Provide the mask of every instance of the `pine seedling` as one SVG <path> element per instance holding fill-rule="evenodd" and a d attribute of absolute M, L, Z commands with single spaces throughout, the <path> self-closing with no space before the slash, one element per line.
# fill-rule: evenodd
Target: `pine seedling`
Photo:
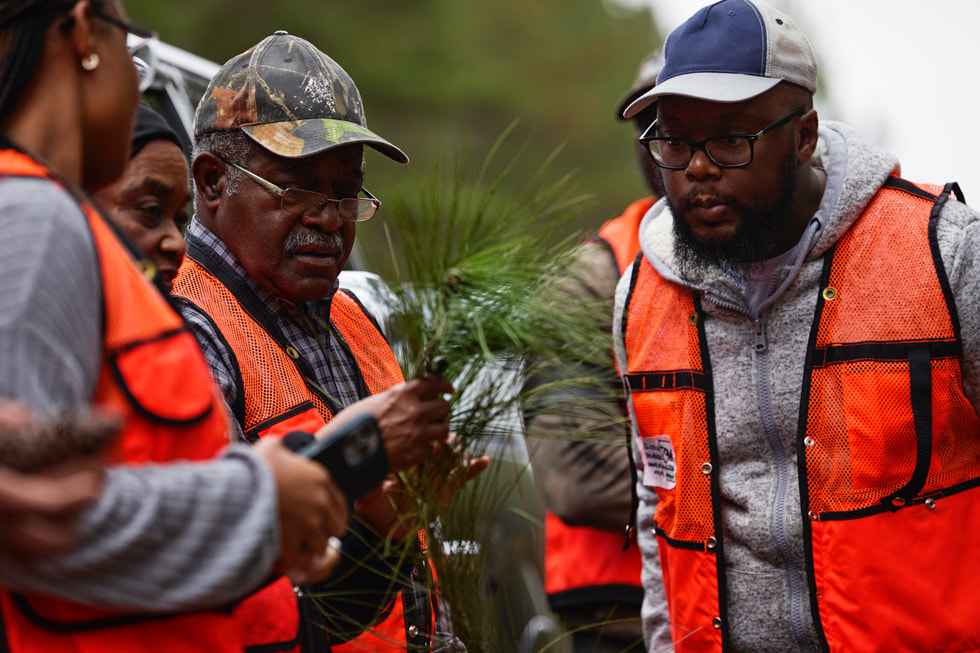
<path fill-rule="evenodd" d="M 593 370 L 611 368 L 611 341 L 607 330 L 595 329 L 596 315 L 610 312 L 607 302 L 570 296 L 562 291 L 563 281 L 575 272 L 576 248 L 588 234 L 570 225 L 591 198 L 575 191 L 572 174 L 548 177 L 561 148 L 555 150 L 517 192 L 503 182 L 513 173 L 515 161 L 498 168 L 494 157 L 513 126 L 498 141 L 475 174 L 459 162 L 446 174 L 437 169 L 431 181 L 418 187 L 416 193 L 385 203 L 384 226 L 390 252 L 385 279 L 391 310 L 386 320 L 388 335 L 408 379 L 436 371 L 453 380 L 456 388 L 450 427 L 456 435 L 457 453 L 489 454 L 494 461 L 490 468 L 457 493 L 446 511 L 438 495 L 458 461 L 449 456 L 425 462 L 422 469 L 401 475 L 407 491 L 415 496 L 417 524 L 424 529 L 443 604 L 451 607 L 455 632 L 471 652 L 514 650 L 528 612 L 546 611 L 540 597 L 514 587 L 523 581 L 506 573 L 540 558 L 541 510 L 524 449 L 521 415 L 524 408 L 555 401 L 564 388 L 591 388 L 593 396 L 615 396 L 619 389 Z M 590 399 L 572 399 L 576 410 L 601 412 Z M 590 433 L 563 433 L 560 437 L 589 438 Z M 540 379 L 536 384 L 525 383 L 530 376 Z"/>

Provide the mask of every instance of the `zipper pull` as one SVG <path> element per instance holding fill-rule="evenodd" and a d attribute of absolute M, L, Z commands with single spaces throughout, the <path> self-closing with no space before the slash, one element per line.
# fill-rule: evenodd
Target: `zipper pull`
<path fill-rule="evenodd" d="M 754 349 L 759 354 L 767 352 L 768 346 L 765 319 L 763 316 L 755 320 L 756 328 Z"/>

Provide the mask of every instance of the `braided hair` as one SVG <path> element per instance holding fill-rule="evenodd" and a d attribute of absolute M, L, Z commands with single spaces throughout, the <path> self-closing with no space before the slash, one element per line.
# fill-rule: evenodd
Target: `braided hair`
<path fill-rule="evenodd" d="M 5 121 L 17 104 L 35 74 L 44 46 L 47 29 L 60 16 L 64 14 L 76 4 L 77 0 L 0 0 L 0 122 Z M 106 4 L 107 0 L 91 0 L 93 7 L 98 8 Z"/>

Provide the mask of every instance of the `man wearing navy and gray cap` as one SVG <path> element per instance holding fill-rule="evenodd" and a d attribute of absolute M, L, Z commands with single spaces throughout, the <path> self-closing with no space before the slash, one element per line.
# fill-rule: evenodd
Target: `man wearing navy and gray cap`
<path fill-rule="evenodd" d="M 192 172 L 195 186 L 195 215 L 187 230 L 187 253 L 172 291 L 182 303 L 182 314 L 196 334 L 244 441 L 277 438 L 296 430 L 312 433 L 360 399 L 371 402 L 392 473 L 410 468 L 447 450 L 450 382 L 434 375 L 405 383 L 394 355 L 375 322 L 351 292 L 338 288 L 338 277 L 353 248 L 357 223 L 370 219 L 382 204 L 364 186 L 363 164 L 365 145 L 402 164 L 409 160 L 400 149 L 368 128 L 358 88 L 339 64 L 303 38 L 277 32 L 221 66 L 202 98 L 195 116 Z M 294 651 L 300 638 L 305 651 L 426 650 L 438 644 L 437 606 L 421 543 L 408 520 L 395 513 L 396 493 L 375 490 L 355 503 L 356 520 L 342 542 L 343 561 L 326 586 L 302 588 L 300 595 L 321 594 L 328 597 L 314 607 L 305 595 L 299 599 L 300 617 L 290 580 L 279 579 L 235 609 L 247 646 L 255 650 Z M 383 487 L 398 485 L 392 478 Z"/>
<path fill-rule="evenodd" d="M 819 121 L 811 99 L 817 87 L 817 66 L 810 44 L 791 18 L 758 1 L 725 0 L 703 8 L 669 35 L 658 84 L 627 107 L 626 118 L 655 106 L 655 120 L 640 138 L 661 170 L 666 196 L 649 210 L 639 227 L 642 253 L 618 286 L 614 330 L 618 363 L 629 395 L 640 501 L 637 533 L 644 560 L 644 634 L 649 651 L 881 651 L 976 650 L 980 645 L 980 610 L 974 585 L 980 574 L 980 280 L 980 216 L 963 203 L 956 185 L 914 184 L 901 178 L 898 160 L 843 124 Z"/>

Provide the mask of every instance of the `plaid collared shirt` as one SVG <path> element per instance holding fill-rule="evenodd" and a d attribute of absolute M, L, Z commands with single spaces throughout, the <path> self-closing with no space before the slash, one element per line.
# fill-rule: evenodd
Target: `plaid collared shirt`
<path fill-rule="evenodd" d="M 267 317 L 273 318 L 289 345 L 293 346 L 313 369 L 316 383 L 340 407 L 348 406 L 369 395 L 353 358 L 348 348 L 330 322 L 330 311 L 332 298 L 338 286 L 326 297 L 298 306 L 282 298 L 274 296 L 253 280 L 227 246 L 197 220 L 193 218 L 186 233 L 189 242 L 212 252 L 243 282 L 268 311 Z M 189 327 L 197 338 L 214 377 L 222 389 L 229 413 L 238 398 L 236 364 L 230 350 L 213 323 L 202 310 L 182 302 L 180 310 Z M 241 425 L 235 421 L 239 436 L 243 436 Z"/>

